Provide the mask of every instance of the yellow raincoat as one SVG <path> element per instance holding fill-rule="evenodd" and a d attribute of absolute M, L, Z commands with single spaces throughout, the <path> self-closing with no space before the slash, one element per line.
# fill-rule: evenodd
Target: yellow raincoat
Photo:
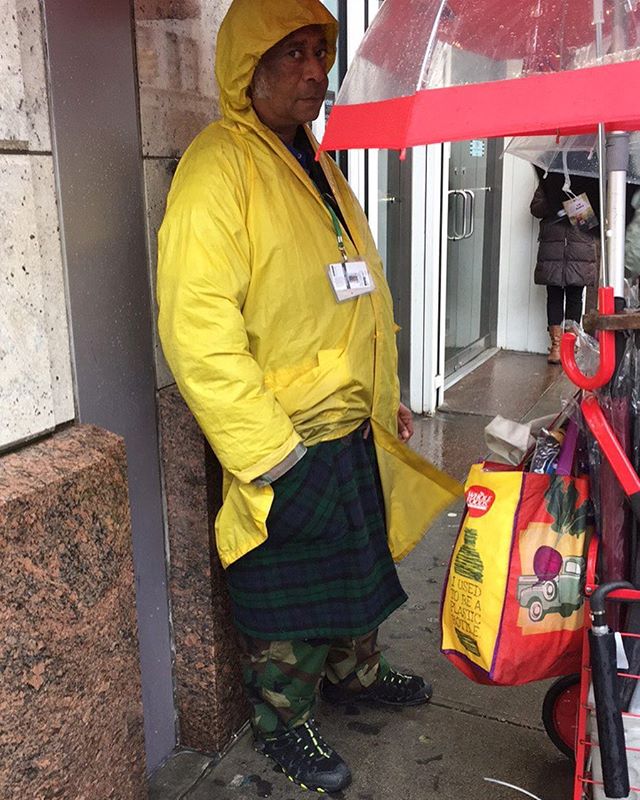
<path fill-rule="evenodd" d="M 216 71 L 221 90 L 222 120 L 209 126 L 192 143 L 179 164 L 168 199 L 166 215 L 159 233 L 158 297 L 160 335 L 164 351 L 180 390 L 225 469 L 225 501 L 216 521 L 216 541 L 222 564 L 228 566 L 265 540 L 273 490 L 251 482 L 283 460 L 301 440 L 308 445 L 344 436 L 371 417 L 384 494 L 391 552 L 396 561 L 410 552 L 432 521 L 460 490 L 456 482 L 440 473 L 397 439 L 398 382 L 394 324 L 391 299 L 365 216 L 338 168 L 325 154 L 320 161 L 354 241 L 345 238 L 348 254 L 366 259 L 377 289 L 371 294 L 343 303 L 336 302 L 325 268 L 340 258 L 331 216 L 313 183 L 277 136 L 259 121 L 246 94 L 258 60 L 270 47 L 296 29 L 312 24 L 324 24 L 334 52 L 337 22 L 318 0 L 236 0 L 222 25 L 218 39 Z"/>

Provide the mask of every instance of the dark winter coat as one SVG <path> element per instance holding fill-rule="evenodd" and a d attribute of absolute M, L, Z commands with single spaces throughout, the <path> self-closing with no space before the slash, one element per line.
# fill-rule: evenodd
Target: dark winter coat
<path fill-rule="evenodd" d="M 530 208 L 532 214 L 541 219 L 538 241 L 539 245 L 534 277 L 535 284 L 559 286 L 589 286 L 598 284 L 600 256 L 599 227 L 586 232 L 571 224 L 566 218 L 558 221 L 557 211 L 562 208 L 562 200 L 568 198 L 558 190 L 564 182 L 564 177 L 550 174 L 546 179 L 542 179 L 533 197 Z M 593 191 L 586 192 L 597 215 L 600 207 L 596 200 L 597 194 L 597 181 L 596 186 L 596 198 Z M 577 181 L 572 180 L 572 191 L 579 194 L 588 188 L 576 185 Z M 561 177 L 560 187 L 554 186 Z"/>

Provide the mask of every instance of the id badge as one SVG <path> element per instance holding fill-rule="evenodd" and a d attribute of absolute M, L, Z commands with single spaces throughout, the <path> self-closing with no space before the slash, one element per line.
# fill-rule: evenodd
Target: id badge
<path fill-rule="evenodd" d="M 375 285 L 365 261 L 361 260 L 348 260 L 348 261 L 329 264 L 327 270 L 330 282 L 338 302 L 344 302 L 374 291 Z"/>
<path fill-rule="evenodd" d="M 585 192 L 566 201 L 562 204 L 572 225 L 585 230 L 590 230 L 598 225 L 598 220 Z"/>

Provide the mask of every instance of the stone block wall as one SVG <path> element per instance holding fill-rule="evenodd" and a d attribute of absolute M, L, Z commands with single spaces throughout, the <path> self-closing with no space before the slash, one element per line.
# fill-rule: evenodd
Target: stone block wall
<path fill-rule="evenodd" d="M 0 459 L 0 631 L 0 796 L 4 800 L 49 800 L 56 797 L 77 800 L 141 800 L 146 796 L 143 728 L 125 452 L 121 438 L 91 426 L 74 426 Z"/>
<path fill-rule="evenodd" d="M 75 415 L 63 270 L 60 241 L 45 74 L 42 21 L 38 0 L 0 0 L 0 15 L 4 22 L 0 37 L 0 234 L 0 330 L 3 336 L 0 345 L 0 449 L 49 431 L 59 424 L 73 419 Z"/>
<path fill-rule="evenodd" d="M 157 248 L 157 232 L 163 217 L 166 198 L 177 162 L 193 138 L 219 115 L 217 86 L 214 69 L 216 32 L 232 0 L 135 0 L 135 27 L 142 137 L 148 221 L 149 270 L 151 286 L 155 287 Z M 158 389 L 175 382 L 164 360 L 156 336 L 156 368 Z"/>
<path fill-rule="evenodd" d="M 220 503 L 220 471 L 196 422 L 174 385 L 160 392 L 159 406 L 162 437 L 162 453 L 168 522 L 170 558 L 169 576 L 175 649 L 176 699 L 180 745 L 208 752 L 221 752 L 249 716 L 242 687 L 237 648 L 224 576 L 213 541 L 213 522 Z"/>
<path fill-rule="evenodd" d="M 179 744 L 206 752 L 221 752 L 249 716 L 241 683 L 236 644 L 223 573 L 212 538 L 215 515 L 219 507 L 221 491 L 219 468 L 197 425 L 181 397 L 163 357 L 156 334 L 156 368 L 160 430 L 170 558 L 169 575 L 175 650 L 175 673 Z M 164 214 L 166 198 L 178 160 L 195 135 L 218 116 L 218 92 L 214 74 L 215 42 L 219 26 L 231 0 L 137 0 L 135 6 L 136 36 L 145 180 L 150 284 L 155 287 L 158 230 Z"/>

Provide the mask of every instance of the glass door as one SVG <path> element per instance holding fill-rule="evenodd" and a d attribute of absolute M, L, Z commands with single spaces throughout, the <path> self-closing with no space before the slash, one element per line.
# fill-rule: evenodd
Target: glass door
<path fill-rule="evenodd" d="M 441 145 L 412 148 L 403 160 L 398 152 L 377 150 L 338 152 L 336 158 L 364 209 L 384 264 L 393 299 L 395 318 L 400 327 L 397 338 L 399 357 L 399 375 L 403 401 L 417 413 L 432 413 L 437 407 L 443 386 L 443 366 L 444 288 L 441 269 L 443 246 L 442 226 L 446 213 L 441 204 L 443 188 L 443 149 Z M 333 98 L 350 60 L 379 9 L 383 0 L 363 0 L 347 4 L 346 0 L 322 0 L 329 10 L 338 17 L 340 24 L 337 65 L 329 76 L 329 90 L 325 111 L 313 126 L 316 137 L 321 138 Z"/>
<path fill-rule="evenodd" d="M 412 254 L 412 171 L 413 153 L 408 152 L 405 160 L 401 160 L 396 152 L 380 151 L 378 157 L 378 224 L 377 239 L 378 249 L 382 258 L 393 301 L 395 319 L 400 327 L 397 335 L 398 359 L 398 370 L 403 401 L 409 405 L 410 387 L 411 353 Z"/>
<path fill-rule="evenodd" d="M 445 342 L 445 378 L 449 378 L 485 350 L 495 346 L 497 335 L 497 315 L 500 221 L 501 160 L 502 140 L 479 139 L 451 144 L 448 173 L 449 181 L 447 194 L 448 216 Z"/>

